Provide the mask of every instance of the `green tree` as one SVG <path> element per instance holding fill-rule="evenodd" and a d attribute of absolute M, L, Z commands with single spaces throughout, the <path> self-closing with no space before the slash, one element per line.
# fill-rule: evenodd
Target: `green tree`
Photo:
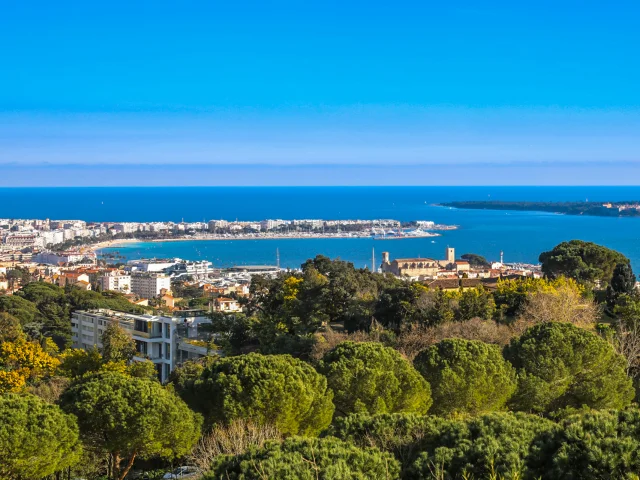
<path fill-rule="evenodd" d="M 60 403 L 64 410 L 75 415 L 78 419 L 81 435 L 86 444 L 109 455 L 112 467 L 112 478 L 120 480 L 124 479 L 137 457 L 146 458 L 157 456 L 169 459 L 183 456 L 189 452 L 197 440 L 200 432 L 201 419 L 189 409 L 185 403 L 171 391 L 161 386 L 158 382 L 113 372 L 102 372 L 85 376 L 72 385 L 61 397 Z"/>
<path fill-rule="evenodd" d="M 374 316 L 380 324 L 397 332 L 403 328 L 414 325 L 434 326 L 455 320 L 457 313 L 457 302 L 460 292 L 447 292 L 440 289 L 432 290 L 420 283 L 414 283 L 395 286 L 382 292 L 375 306 Z"/>
<path fill-rule="evenodd" d="M 269 442 L 261 448 L 253 448 L 241 455 L 222 457 L 212 471 L 204 476 L 204 480 L 248 480 L 279 479 L 313 480 L 372 479 L 389 480 L 398 479 L 400 470 L 398 463 L 391 455 L 373 448 L 360 448 L 331 437 L 319 439 L 291 438 L 281 442 Z"/>
<path fill-rule="evenodd" d="M 334 391 L 334 401 L 337 413 L 344 416 L 353 413 L 388 413 L 405 412 L 426 413 L 431 404 L 431 392 L 428 384 L 405 358 L 397 351 L 378 343 L 368 342 L 357 343 L 348 341 L 340 344 L 324 355 L 318 366 L 318 371 L 327 377 L 328 386 Z"/>
<path fill-rule="evenodd" d="M 617 294 L 626 294 L 631 295 L 635 291 L 636 281 L 636 277 L 632 270 L 630 263 L 618 263 L 613 272 L 611 283 L 611 289 Z"/>
<path fill-rule="evenodd" d="M 327 433 L 362 448 L 372 446 L 392 454 L 400 463 L 403 471 L 410 469 L 420 453 L 426 449 L 425 445 L 433 443 L 433 439 L 438 438 L 442 431 L 453 421 L 442 417 L 407 413 L 369 415 L 365 414 L 355 414 L 336 418 Z"/>
<path fill-rule="evenodd" d="M 332 435 L 361 447 L 371 446 L 392 453 L 402 466 L 402 478 L 413 479 L 439 478 L 448 480 L 468 478 L 488 479 L 493 478 L 515 479 L 523 478 L 526 473 L 526 460 L 538 447 L 534 442 L 542 432 L 553 430 L 557 426 L 554 422 L 535 416 L 521 413 L 499 412 L 481 416 L 455 420 L 434 416 L 423 416 L 411 414 L 353 415 L 336 419 L 328 434 Z"/>
<path fill-rule="evenodd" d="M 599 282 L 607 284 L 611 281 L 615 266 L 620 263 L 630 263 L 625 256 L 618 252 L 596 244 L 579 240 L 572 240 L 557 245 L 550 251 L 541 253 L 539 259 L 542 265 L 542 271 L 548 277 L 553 279 L 562 276 L 572 278 L 579 282 L 593 284 Z"/>
<path fill-rule="evenodd" d="M 53 339 L 60 348 L 64 348 L 70 345 L 71 341 L 71 326 L 69 321 L 71 309 L 64 290 L 58 286 L 44 282 L 34 282 L 27 285 L 16 294 L 34 304 L 39 314 L 40 321 L 42 322 L 42 335 Z"/>
<path fill-rule="evenodd" d="M 134 340 L 130 334 L 123 329 L 120 325 L 115 322 L 110 322 L 102 336 L 102 355 L 104 362 L 118 362 L 122 361 L 129 363 L 136 354 L 136 345 Z"/>
<path fill-rule="evenodd" d="M 496 307 L 493 297 L 488 291 L 483 288 L 474 288 L 463 291 L 458 294 L 458 306 L 455 315 L 455 319 L 459 321 L 467 321 L 475 318 L 479 318 L 485 320 L 492 320 Z"/>
<path fill-rule="evenodd" d="M 503 409 L 516 388 L 516 380 L 515 369 L 503 358 L 499 347 L 479 341 L 456 339 L 446 339 L 421 352 L 414 360 L 415 367 L 431 385 L 433 400 L 432 412 L 441 415 L 467 413 L 475 415 L 481 413 Z"/>
<path fill-rule="evenodd" d="M 80 349 L 69 349 L 63 352 L 59 358 L 61 362 L 58 368 L 58 374 L 62 375 L 69 378 L 76 378 L 90 372 L 97 372 L 100 368 L 102 364 L 102 358 L 97 348 L 94 347 L 88 350 Z"/>
<path fill-rule="evenodd" d="M 468 253 L 464 254 L 459 257 L 463 260 L 468 261 L 471 266 L 475 268 L 490 268 L 491 264 L 487 261 L 485 257 L 476 254 Z"/>
<path fill-rule="evenodd" d="M 158 380 L 158 371 L 155 364 L 149 360 L 142 361 L 135 361 L 130 363 L 127 368 L 127 373 L 133 377 L 144 378 L 154 380 Z"/>
<path fill-rule="evenodd" d="M 538 440 L 539 452 L 530 459 L 531 478 L 540 478 L 555 480 L 637 479 L 640 471 L 640 458 L 638 454 L 640 447 L 640 412 L 636 408 L 622 411 L 595 411 L 571 416 L 561 423 L 560 427 L 541 434 Z"/>
<path fill-rule="evenodd" d="M 405 477 L 418 479 L 429 478 L 435 473 L 434 478 L 458 479 L 467 478 L 517 480 L 524 478 L 538 478 L 528 476 L 527 461 L 532 455 L 538 452 L 536 440 L 540 435 L 555 431 L 557 427 L 553 422 L 533 415 L 506 412 L 493 413 L 461 421 L 453 421 L 444 425 L 437 435 L 424 438 L 421 447 L 421 452 Z"/>
<path fill-rule="evenodd" d="M 622 356 L 616 353 L 610 343 L 590 332 L 566 323 L 542 323 L 529 328 L 519 338 L 513 339 L 504 352 L 505 356 L 518 371 L 518 388 L 511 400 L 511 404 L 514 409 L 531 412 L 549 412 L 568 407 L 579 408 L 585 405 L 592 408 L 621 408 L 629 404 L 634 397 L 634 393 L 631 379 L 626 376 L 625 369 L 626 363 Z"/>
<path fill-rule="evenodd" d="M 11 314 L 4 312 L 0 312 L 0 343 L 5 342 L 15 342 L 19 340 L 24 339 L 24 334 L 21 327 L 19 320 Z"/>
<path fill-rule="evenodd" d="M 629 263 L 618 263 L 613 272 L 611 283 L 607 289 L 607 304 L 610 310 L 613 310 L 619 297 L 623 295 L 633 295 L 635 291 L 636 277 Z"/>
<path fill-rule="evenodd" d="M 175 383 L 176 390 L 195 410 L 201 412 L 209 423 L 226 423 L 239 418 L 251 419 L 259 424 L 267 423 L 274 425 L 282 434 L 314 436 L 330 424 L 334 409 L 332 402 L 333 394 L 327 387 L 327 380 L 309 365 L 288 355 L 264 355 L 252 353 L 244 355 L 215 359 L 200 369 L 194 366 L 189 371 L 175 376 L 179 381 Z M 198 369 L 201 373 L 196 377 Z"/>
<path fill-rule="evenodd" d="M 4 479 L 39 479 L 67 468 L 77 462 L 82 452 L 77 425 L 75 418 L 62 412 L 59 407 L 52 405 L 33 395 L 0 394 L 0 477 Z"/>
<path fill-rule="evenodd" d="M 18 319 L 23 328 L 28 327 L 30 331 L 36 330 L 40 332 L 42 320 L 41 316 L 35 304 L 17 295 L 0 295 L 0 311 L 7 313 Z"/>

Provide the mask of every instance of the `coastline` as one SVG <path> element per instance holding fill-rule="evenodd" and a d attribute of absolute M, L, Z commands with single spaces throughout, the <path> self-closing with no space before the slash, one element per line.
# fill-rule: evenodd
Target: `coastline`
<path fill-rule="evenodd" d="M 265 240 L 309 239 L 349 239 L 370 238 L 373 240 L 383 239 L 388 240 L 396 240 L 426 238 L 439 237 L 441 233 L 433 233 L 429 232 L 421 235 L 396 236 L 382 237 L 375 237 L 370 235 L 354 234 L 350 235 L 346 234 L 302 234 L 298 233 L 289 235 L 284 234 L 268 235 L 253 235 L 249 234 L 243 235 L 216 235 L 196 236 L 146 240 L 142 239 L 129 239 L 111 240 L 97 243 L 90 246 L 91 250 L 97 253 L 101 250 L 108 248 L 115 248 L 127 244 L 147 242 L 152 243 L 199 241 L 212 241 Z"/>
<path fill-rule="evenodd" d="M 88 246 L 90 250 L 96 253 L 100 250 L 107 248 L 116 247 L 124 244 L 131 243 L 138 243 L 142 241 L 138 239 L 121 239 L 119 240 L 113 240 L 105 241 L 94 244 Z"/>

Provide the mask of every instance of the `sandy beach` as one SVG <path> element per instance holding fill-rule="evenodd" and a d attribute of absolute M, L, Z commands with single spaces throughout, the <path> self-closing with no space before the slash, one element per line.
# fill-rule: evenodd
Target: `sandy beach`
<path fill-rule="evenodd" d="M 199 235 L 184 237 L 177 237 L 145 240 L 143 239 L 125 239 L 100 242 L 90 246 L 91 250 L 95 252 L 107 248 L 112 248 L 132 243 L 149 242 L 173 242 L 196 241 L 213 241 L 236 240 L 274 240 L 297 239 L 343 239 L 354 238 L 395 239 L 400 240 L 404 239 L 437 237 L 442 235 L 438 233 L 428 232 L 417 235 L 392 236 L 384 237 L 372 237 L 370 233 L 334 234 L 310 233 L 306 234 L 297 232 L 290 234 L 267 234 L 263 233 L 230 235 Z"/>

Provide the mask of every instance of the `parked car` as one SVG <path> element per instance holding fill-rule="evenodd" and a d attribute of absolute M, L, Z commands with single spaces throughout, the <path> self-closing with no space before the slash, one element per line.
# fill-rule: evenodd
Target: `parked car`
<path fill-rule="evenodd" d="M 176 468 L 172 471 L 167 473 L 163 476 L 163 480 L 174 480 L 194 478 L 198 477 L 200 474 L 199 470 L 193 466 L 181 466 Z"/>

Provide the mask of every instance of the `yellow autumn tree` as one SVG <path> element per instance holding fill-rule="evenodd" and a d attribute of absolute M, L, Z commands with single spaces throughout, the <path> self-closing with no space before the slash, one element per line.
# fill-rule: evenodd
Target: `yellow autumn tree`
<path fill-rule="evenodd" d="M 14 342 L 4 342 L 0 344 L 0 393 L 11 391 L 20 391 L 27 383 L 35 380 L 53 375 L 61 361 L 49 353 L 38 343 L 22 340 L 18 340 Z M 49 349 L 49 345 L 44 346 Z"/>

